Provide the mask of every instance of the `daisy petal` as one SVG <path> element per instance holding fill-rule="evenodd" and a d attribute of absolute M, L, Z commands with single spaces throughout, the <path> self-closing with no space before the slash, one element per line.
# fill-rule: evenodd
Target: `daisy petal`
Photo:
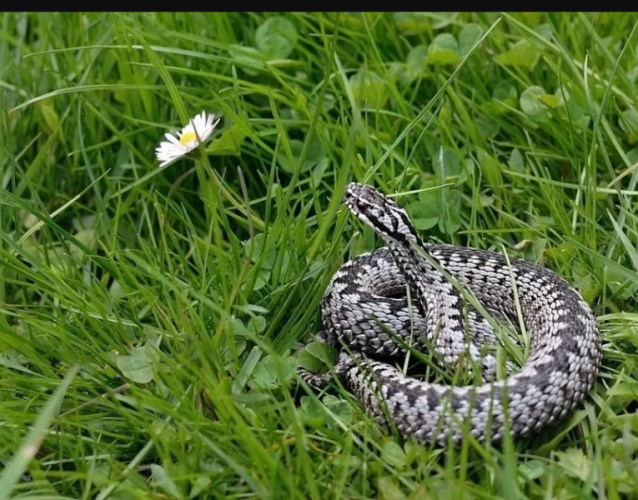
<path fill-rule="evenodd" d="M 179 141 L 174 135 L 167 133 L 166 132 L 165 136 L 171 143 L 175 144 L 179 144 Z"/>
<path fill-rule="evenodd" d="M 204 110 L 189 120 L 189 121 L 182 129 L 174 134 L 166 133 L 165 137 L 168 141 L 163 141 L 156 147 L 155 152 L 156 158 L 160 163 L 159 167 L 162 168 L 178 160 L 196 148 L 202 143 L 209 139 L 221 119 L 213 114 L 207 114 Z"/>

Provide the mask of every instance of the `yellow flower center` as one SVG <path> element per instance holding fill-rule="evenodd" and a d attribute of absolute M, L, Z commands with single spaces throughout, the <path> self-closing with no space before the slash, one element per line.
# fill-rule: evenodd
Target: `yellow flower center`
<path fill-rule="evenodd" d="M 189 131 L 184 133 L 183 133 L 181 137 L 179 142 L 184 146 L 187 146 L 189 142 L 196 140 L 197 140 L 197 134 L 193 131 Z"/>

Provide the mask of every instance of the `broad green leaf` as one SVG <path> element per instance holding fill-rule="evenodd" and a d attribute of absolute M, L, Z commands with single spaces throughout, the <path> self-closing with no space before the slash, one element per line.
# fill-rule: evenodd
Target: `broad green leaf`
<path fill-rule="evenodd" d="M 248 320 L 247 324 L 248 328 L 253 334 L 257 334 L 262 332 L 265 330 L 267 323 L 265 318 L 261 316 L 254 316 Z"/>
<path fill-rule="evenodd" d="M 540 58 L 540 52 L 536 49 L 532 43 L 526 40 L 520 40 L 513 45 L 510 49 L 496 57 L 496 61 L 500 64 L 507 66 L 518 66 L 528 68 L 533 67 Z M 551 26 L 544 24 L 534 30 L 544 38 L 548 40 L 551 38 Z"/>
<path fill-rule="evenodd" d="M 252 374 L 251 378 L 248 383 L 249 387 L 265 390 L 271 390 L 279 387 L 277 374 L 271 357 L 269 356 L 260 361 Z"/>
<path fill-rule="evenodd" d="M 298 355 L 299 365 L 314 373 L 321 373 L 327 371 L 330 367 L 334 366 L 337 360 L 337 350 L 332 346 L 322 342 L 311 342 Z"/>
<path fill-rule="evenodd" d="M 234 125 L 229 129 L 225 130 L 218 139 L 213 140 L 207 148 L 207 152 L 212 154 L 221 156 L 228 155 L 240 155 L 241 146 L 246 136 L 246 135 L 239 126 Z"/>
<path fill-rule="evenodd" d="M 346 424 L 350 424 L 352 420 L 352 411 L 351 407 L 348 402 L 332 395 L 328 394 L 322 400 L 324 404 L 341 422 Z"/>
<path fill-rule="evenodd" d="M 591 473 L 595 470 L 595 466 L 592 460 L 585 455 L 581 448 L 570 448 L 565 451 L 557 451 L 556 456 L 561 467 L 570 475 L 584 481 L 591 479 Z"/>
<path fill-rule="evenodd" d="M 567 97 L 566 104 L 562 111 L 561 116 L 565 119 L 569 119 L 576 127 L 583 128 L 587 127 L 591 119 L 589 114 L 586 109 L 579 105 L 572 97 L 568 95 Z"/>
<path fill-rule="evenodd" d="M 434 38 L 428 49 L 428 54 L 426 60 L 428 64 L 443 65 L 456 64 L 460 59 L 458 44 L 454 36 L 448 33 L 443 33 Z"/>
<path fill-rule="evenodd" d="M 229 328 L 229 331 L 232 335 L 244 337 L 250 337 L 250 331 L 244 324 L 241 319 L 234 317 L 229 319 L 227 324 Z"/>
<path fill-rule="evenodd" d="M 319 184 L 325 173 L 330 165 L 330 158 L 326 156 L 321 158 L 315 167 L 313 168 L 312 175 L 315 185 Z"/>
<path fill-rule="evenodd" d="M 284 17 L 279 16 L 272 17 L 265 21 L 257 30 L 255 35 L 257 48 L 271 59 L 283 59 L 289 56 L 295 48 L 298 37 L 297 31 L 293 23 Z"/>
<path fill-rule="evenodd" d="M 553 109 L 557 108 L 562 104 L 562 100 L 559 96 L 548 94 L 544 95 L 542 95 L 538 97 L 538 99 L 549 107 Z"/>
<path fill-rule="evenodd" d="M 535 28 L 534 31 L 543 37 L 545 40 L 550 41 L 552 37 L 552 28 L 550 24 L 545 23 Z"/>
<path fill-rule="evenodd" d="M 511 150 L 510 158 L 508 164 L 513 169 L 520 172 L 524 172 L 525 166 L 523 156 L 517 147 Z"/>
<path fill-rule="evenodd" d="M 499 132 L 501 128 L 499 123 L 492 119 L 487 116 L 480 116 L 476 118 L 475 124 L 477 129 L 481 135 L 485 139 L 493 139 Z"/>
<path fill-rule="evenodd" d="M 78 231 L 74 236 L 89 249 L 94 250 L 97 246 L 97 232 L 93 229 L 85 229 Z M 70 247 L 70 254 L 77 258 L 81 258 L 86 255 L 84 249 L 72 244 Z"/>
<path fill-rule="evenodd" d="M 520 464 L 518 468 L 520 473 L 529 480 L 534 480 L 539 478 L 545 473 L 547 464 L 543 461 L 535 459 L 532 459 Z"/>
<path fill-rule="evenodd" d="M 440 192 L 426 199 L 410 203 L 405 208 L 409 215 L 416 229 L 424 231 L 433 227 L 437 224 L 442 211 L 441 206 Z"/>
<path fill-rule="evenodd" d="M 97 215 L 89 215 L 81 217 L 74 217 L 72 221 L 72 226 L 76 231 L 80 231 L 84 229 L 96 229 Z"/>
<path fill-rule="evenodd" d="M 333 429 L 335 428 L 334 420 L 327 412 L 326 406 L 320 401 L 315 399 L 311 399 L 307 397 L 302 397 L 302 402 L 301 406 L 303 419 L 305 423 L 318 428 L 325 428 L 327 427 Z"/>
<path fill-rule="evenodd" d="M 540 56 L 538 51 L 531 43 L 526 40 L 520 40 L 513 45 L 509 50 L 500 54 L 496 57 L 496 62 L 505 66 L 518 66 L 527 68 L 531 68 L 536 63 Z"/>
<path fill-rule="evenodd" d="M 638 143 L 638 112 L 633 109 L 628 109 L 624 111 L 619 119 L 619 125 L 623 131 L 627 134 L 627 139 L 630 144 Z"/>
<path fill-rule="evenodd" d="M 151 358 L 144 347 L 139 347 L 132 350 L 130 355 L 121 355 L 117 356 L 116 361 L 117 366 L 122 372 L 125 377 L 134 382 L 141 383 L 147 383 L 151 381 L 153 377 L 152 359 Z"/>
<path fill-rule="evenodd" d="M 270 390 L 280 388 L 289 380 L 291 379 L 295 372 L 296 364 L 295 360 L 289 357 L 278 361 L 270 355 L 261 360 L 253 372 L 249 385 L 253 388 L 258 388 L 264 390 Z"/>
<path fill-rule="evenodd" d="M 160 352 L 159 354 L 160 338 L 158 332 L 146 324 L 144 328 L 147 338 L 145 343 L 142 348 L 146 350 L 146 354 L 151 361 L 158 362 L 160 361 Z"/>
<path fill-rule="evenodd" d="M 333 109 L 336 103 L 336 99 L 334 94 L 326 93 L 321 103 L 321 109 L 325 112 L 329 111 Z M 317 104 L 318 100 L 316 95 L 309 100 L 308 105 L 308 110 L 312 116 L 317 110 Z"/>
<path fill-rule="evenodd" d="M 319 138 L 315 135 L 311 141 L 303 164 L 301 168 L 301 172 L 305 172 L 316 166 L 326 155 L 325 149 L 323 147 Z M 290 161 L 287 154 L 282 151 L 279 152 L 278 157 L 279 164 L 283 169 L 291 174 L 295 172 L 303 147 L 303 142 L 296 139 L 290 140 L 290 148 L 293 155 L 293 162 Z"/>
<path fill-rule="evenodd" d="M 230 346 L 223 349 L 222 353 L 222 357 L 226 362 L 230 362 L 234 363 L 241 354 L 245 351 L 247 344 L 246 340 L 238 337 L 230 342 L 234 342 L 234 349 Z"/>
<path fill-rule="evenodd" d="M 429 31 L 431 26 L 431 21 L 425 12 L 395 12 L 393 15 L 394 21 L 399 29 L 407 34 L 415 34 Z"/>
<path fill-rule="evenodd" d="M 362 460 L 357 455 L 347 454 L 340 454 L 335 460 L 334 464 L 340 467 L 345 467 L 349 469 L 356 470 L 360 470 L 362 464 Z"/>
<path fill-rule="evenodd" d="M 426 71 L 426 64 L 428 49 L 425 45 L 418 45 L 413 47 L 408 54 L 406 62 L 408 67 L 409 74 L 414 78 L 416 78 L 421 75 Z"/>
<path fill-rule="evenodd" d="M 317 426 L 324 423 L 326 418 L 326 412 L 321 402 L 314 398 L 307 396 L 303 396 L 300 400 L 302 413 L 305 418 L 303 419 Z"/>
<path fill-rule="evenodd" d="M 377 486 L 379 493 L 379 498 L 382 500 L 407 500 L 408 497 L 401 490 L 396 480 L 391 476 L 385 476 L 377 479 Z"/>
<path fill-rule="evenodd" d="M 373 108 L 379 108 L 383 106 L 387 100 L 389 93 L 385 80 L 376 73 L 372 71 L 362 69 L 351 77 L 349 81 L 355 99 L 359 102 Z"/>
<path fill-rule="evenodd" d="M 473 47 L 483 34 L 484 30 L 479 24 L 470 23 L 465 25 L 461 31 L 459 35 L 459 53 L 461 57 L 463 57 L 468 54 L 471 48 Z"/>
<path fill-rule="evenodd" d="M 530 86 L 521 94 L 520 101 L 521 109 L 528 115 L 534 117 L 538 116 L 546 112 L 546 108 L 540 99 L 541 96 L 546 96 L 547 94 L 543 88 L 539 86 Z"/>
<path fill-rule="evenodd" d="M 257 277 L 252 288 L 252 291 L 257 291 L 264 287 L 269 281 L 271 276 L 271 272 L 264 268 L 260 268 L 257 273 Z M 242 288 L 244 291 L 248 291 L 249 286 L 250 282 L 246 281 Z"/>
<path fill-rule="evenodd" d="M 408 85 L 413 82 L 415 77 L 412 73 L 407 63 L 403 63 L 394 61 L 388 64 L 388 68 L 387 75 L 388 81 L 393 82 L 400 82 L 401 84 Z"/>
<path fill-rule="evenodd" d="M 126 296 L 126 294 L 119 281 L 118 280 L 114 280 L 109 288 L 109 293 L 113 299 L 120 299 Z"/>
<path fill-rule="evenodd" d="M 276 248 L 274 244 L 270 244 L 266 249 L 267 239 L 265 233 L 258 233 L 250 240 L 244 241 L 244 246 L 247 256 L 250 256 L 251 261 L 256 264 L 260 263 L 261 267 L 268 270 L 272 269 L 275 263 L 276 257 Z"/>
<path fill-rule="evenodd" d="M 353 415 L 351 407 L 348 402 L 332 395 L 328 394 L 320 402 L 313 398 L 305 396 L 301 398 L 301 407 L 303 412 L 311 422 L 316 425 L 320 425 L 328 421 L 331 428 L 335 426 L 334 418 L 336 418 L 343 424 L 351 424 Z"/>
<path fill-rule="evenodd" d="M 406 454 L 402 447 L 394 440 L 387 440 L 383 445 L 382 450 L 382 454 L 384 461 L 395 467 L 401 468 L 406 465 Z"/>
<path fill-rule="evenodd" d="M 493 99 L 497 104 L 496 110 L 500 113 L 504 113 L 509 111 L 509 108 L 515 108 L 518 100 L 518 94 L 516 89 L 512 83 L 508 81 L 501 81 L 496 86 L 493 93 Z"/>
<path fill-rule="evenodd" d="M 413 222 L 416 229 L 423 231 L 430 229 L 436 226 L 440 219 L 437 215 L 437 217 L 425 217 L 413 218 Z"/>

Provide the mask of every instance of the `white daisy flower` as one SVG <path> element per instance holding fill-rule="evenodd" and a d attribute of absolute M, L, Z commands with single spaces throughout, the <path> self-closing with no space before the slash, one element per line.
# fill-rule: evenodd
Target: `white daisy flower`
<path fill-rule="evenodd" d="M 161 168 L 166 166 L 174 162 L 192 151 L 209 138 L 217 125 L 220 119 L 213 114 L 207 114 L 203 110 L 200 114 L 191 119 L 187 125 L 182 130 L 175 135 L 168 133 L 164 135 L 168 141 L 162 141 L 155 150 L 157 160 L 161 162 L 159 166 Z"/>

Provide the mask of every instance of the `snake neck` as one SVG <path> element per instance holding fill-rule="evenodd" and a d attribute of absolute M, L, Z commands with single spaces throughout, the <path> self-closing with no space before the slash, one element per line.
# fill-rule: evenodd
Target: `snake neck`
<path fill-rule="evenodd" d="M 396 263 L 403 274 L 408 285 L 412 289 L 421 313 L 425 319 L 426 327 L 426 336 L 437 348 L 447 363 L 455 363 L 464 351 L 467 345 L 466 332 L 466 313 L 462 297 L 445 278 L 442 273 L 437 270 L 415 249 L 408 244 L 401 244 L 392 240 L 387 242 Z M 416 243 L 424 251 L 429 254 L 421 242 Z"/>

